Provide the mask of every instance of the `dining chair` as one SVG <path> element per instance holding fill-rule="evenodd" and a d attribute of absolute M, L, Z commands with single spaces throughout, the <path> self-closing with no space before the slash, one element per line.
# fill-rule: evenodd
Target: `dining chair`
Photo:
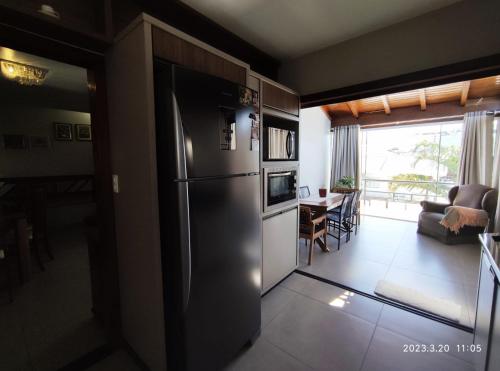
<path fill-rule="evenodd" d="M 357 230 L 359 225 L 360 225 L 360 207 L 359 209 L 360 203 L 359 201 L 360 199 L 361 192 L 362 191 L 358 190 L 354 192 L 354 195 L 351 208 L 352 208 L 351 217 L 349 221 L 348 222 L 351 228 L 354 227 L 355 235 L 357 234 Z"/>
<path fill-rule="evenodd" d="M 327 240 L 327 220 L 325 214 L 319 216 L 315 216 L 310 208 L 305 206 L 300 206 L 300 216 L 299 237 L 306 239 L 306 247 L 309 240 L 308 265 L 311 265 L 314 243 L 318 238 L 323 237 L 326 246 Z"/>
<path fill-rule="evenodd" d="M 334 233 L 327 233 L 338 241 L 338 250 L 340 250 L 340 244 L 341 240 L 345 235 L 346 239 L 346 242 L 348 242 L 350 238 L 350 227 L 347 223 L 350 217 L 351 211 L 351 206 L 353 198 L 353 193 L 345 193 L 341 203 L 337 208 L 331 210 L 326 214 L 327 218 L 328 228 L 330 231 L 332 227 Z"/>
<path fill-rule="evenodd" d="M 306 198 L 310 196 L 310 190 L 308 186 L 303 186 L 299 187 L 299 198 L 302 199 Z"/>

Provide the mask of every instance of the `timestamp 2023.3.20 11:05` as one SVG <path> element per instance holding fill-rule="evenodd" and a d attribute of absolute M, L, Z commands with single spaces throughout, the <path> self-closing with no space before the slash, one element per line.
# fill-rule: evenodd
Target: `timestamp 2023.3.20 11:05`
<path fill-rule="evenodd" d="M 408 353 L 447 353 L 453 351 L 464 353 L 470 352 L 471 353 L 479 353 L 483 350 L 480 344 L 457 344 L 453 345 L 445 344 L 404 344 L 402 347 L 403 352 Z"/>

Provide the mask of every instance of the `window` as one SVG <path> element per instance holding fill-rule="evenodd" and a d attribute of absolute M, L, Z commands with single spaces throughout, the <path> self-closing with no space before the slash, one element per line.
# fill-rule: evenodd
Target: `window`
<path fill-rule="evenodd" d="M 363 190 L 362 210 L 365 214 L 410 220 L 417 220 L 420 209 L 419 201 L 426 199 L 446 203 L 448 190 L 457 183 L 462 131 L 462 121 L 457 121 L 428 124 L 423 124 L 393 128 L 368 129 L 362 130 L 362 181 L 361 186 Z"/>

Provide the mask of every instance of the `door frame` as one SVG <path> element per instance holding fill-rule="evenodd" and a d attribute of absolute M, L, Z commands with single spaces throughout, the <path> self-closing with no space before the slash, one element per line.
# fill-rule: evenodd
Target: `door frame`
<path fill-rule="evenodd" d="M 100 247 L 102 251 L 100 268 L 103 279 L 103 288 L 106 299 L 104 306 L 103 324 L 112 345 L 120 344 L 121 332 L 119 286 L 113 195 L 111 157 L 107 101 L 105 61 L 104 50 L 100 41 L 95 47 L 102 50 L 95 51 L 84 49 L 67 42 L 61 42 L 57 40 L 0 22 L 0 45 L 9 48 L 81 67 L 86 69 L 89 91 L 90 110 L 92 125 L 94 168 L 94 187 L 96 206 L 96 221 L 101 242 Z M 74 44 L 78 43 L 77 37 Z"/>

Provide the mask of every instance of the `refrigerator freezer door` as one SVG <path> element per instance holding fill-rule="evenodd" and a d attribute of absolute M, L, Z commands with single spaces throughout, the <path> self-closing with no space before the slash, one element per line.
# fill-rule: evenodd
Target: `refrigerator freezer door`
<path fill-rule="evenodd" d="M 251 104 L 240 104 L 240 98 L 243 88 L 226 80 L 174 66 L 174 85 L 175 103 L 174 111 L 179 113 L 178 120 L 181 124 L 185 150 L 187 178 L 197 178 L 252 173 L 259 171 L 259 152 L 252 149 L 252 117 L 255 117 L 255 110 Z"/>
<path fill-rule="evenodd" d="M 184 314 L 184 330 L 185 364 L 186 370 L 217 370 L 229 361 L 260 328 L 261 251 L 261 225 L 259 215 L 259 191 L 260 175 L 186 182 L 189 188 L 189 196 L 191 268 L 191 282 L 187 304 Z"/>

